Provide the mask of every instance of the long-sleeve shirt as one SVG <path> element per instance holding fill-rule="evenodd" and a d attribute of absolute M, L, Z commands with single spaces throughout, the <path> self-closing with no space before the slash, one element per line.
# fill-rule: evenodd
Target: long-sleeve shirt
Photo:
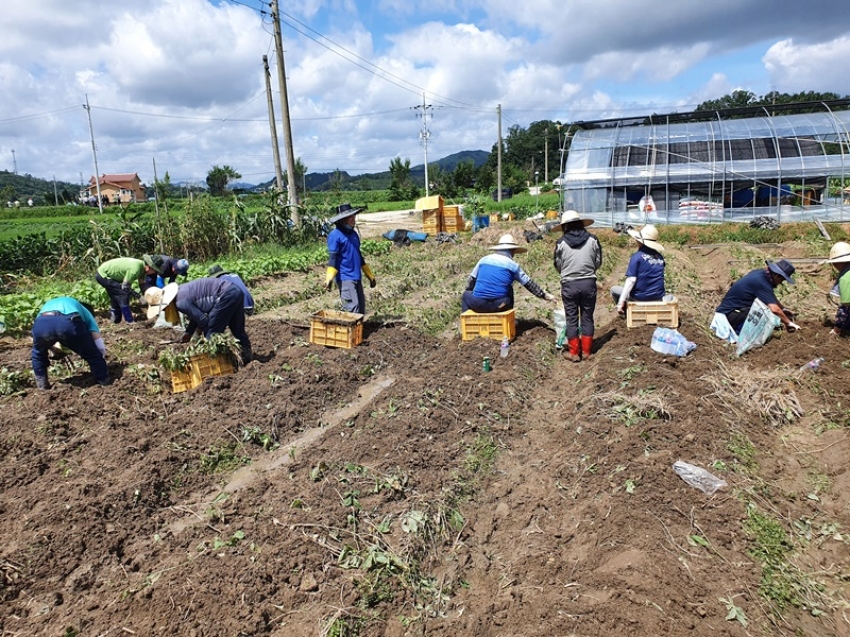
<path fill-rule="evenodd" d="M 109 260 L 101 264 L 97 271 L 101 277 L 123 283 L 130 283 L 135 280 L 141 282 L 145 274 L 145 263 L 141 260 L 128 257 L 121 257 Z"/>
<path fill-rule="evenodd" d="M 209 314 L 217 300 L 225 290 L 231 286 L 231 282 L 222 278 L 207 278 L 196 279 L 180 285 L 177 294 L 175 304 L 178 310 L 189 318 L 189 322 L 185 330 L 189 333 L 194 333 L 198 328 L 205 332 L 208 326 Z"/>
<path fill-rule="evenodd" d="M 365 262 L 360 251 L 360 238 L 354 229 L 342 226 L 342 228 L 338 227 L 331 231 L 327 240 L 327 247 L 329 254 L 328 266 L 335 268 L 338 272 L 337 279 L 341 281 L 346 280 L 360 281 L 362 277 L 361 270 Z"/>
<path fill-rule="evenodd" d="M 512 259 L 509 253 L 495 252 L 480 259 L 474 268 L 468 280 L 468 289 L 471 284 L 471 291 L 475 297 L 486 299 L 495 299 L 508 296 L 513 283 L 517 281 L 537 297 L 544 298 L 545 292 L 521 267 L 517 262 Z"/>
<path fill-rule="evenodd" d="M 582 234 L 567 233 L 556 242 L 554 257 L 554 267 L 560 274 L 560 282 L 564 282 L 583 279 L 597 279 L 596 273 L 602 263 L 602 252 L 601 245 L 595 236 L 582 230 Z"/>

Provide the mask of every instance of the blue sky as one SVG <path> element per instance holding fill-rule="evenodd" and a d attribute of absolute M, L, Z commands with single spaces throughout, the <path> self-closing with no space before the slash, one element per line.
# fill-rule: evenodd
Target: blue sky
<path fill-rule="evenodd" d="M 354 173 L 386 170 L 392 157 L 410 158 L 413 165 L 425 160 L 414 105 L 430 104 L 428 159 L 434 160 L 461 150 L 490 150 L 497 136 L 496 105 L 503 106 L 503 130 L 543 119 L 571 121 L 689 110 L 704 100 L 717 98 L 739 88 L 757 93 L 814 90 L 850 95 L 850 3 L 825 0 L 797 3 L 762 0 L 681 0 L 677 3 L 635 0 L 433 0 L 425 4 L 399 0 L 282 0 L 281 13 L 295 154 L 313 171 L 345 170 Z M 279 101 L 268 4 L 255 0 L 115 0 L 107 6 L 94 0 L 44 0 L 39 3 L 17 3 L 4 9 L 5 34 L 0 46 L 0 168 L 32 175 L 76 182 L 94 173 L 88 124 L 82 105 L 88 95 L 97 145 L 99 172 L 138 172 L 145 182 L 152 181 L 154 159 L 161 177 L 167 170 L 174 181 L 202 181 L 212 164 L 229 164 L 254 184 L 274 175 L 261 58 L 270 56 L 276 109 Z"/>

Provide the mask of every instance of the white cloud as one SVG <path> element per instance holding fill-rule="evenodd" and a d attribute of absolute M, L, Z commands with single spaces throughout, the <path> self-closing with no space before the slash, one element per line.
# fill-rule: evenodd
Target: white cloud
<path fill-rule="evenodd" d="M 850 93 L 850 66 L 846 63 L 850 55 L 850 37 L 843 36 L 830 41 L 813 44 L 799 44 L 790 38 L 778 42 L 769 48 L 762 60 L 774 86 L 782 92 L 798 92 L 811 90 L 821 92 L 833 91 L 842 94 Z"/>

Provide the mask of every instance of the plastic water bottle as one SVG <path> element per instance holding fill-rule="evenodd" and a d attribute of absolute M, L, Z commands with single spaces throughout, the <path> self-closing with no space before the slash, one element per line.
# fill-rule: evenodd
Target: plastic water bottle
<path fill-rule="evenodd" d="M 800 368 L 800 371 L 804 371 L 809 370 L 813 372 L 818 370 L 820 366 L 824 361 L 824 357 L 819 357 L 807 363 Z"/>
<path fill-rule="evenodd" d="M 500 358 L 505 358 L 509 355 L 510 341 L 506 335 L 502 340 L 500 350 Z"/>
<path fill-rule="evenodd" d="M 713 495 L 718 489 L 728 486 L 725 481 L 715 476 L 701 467 L 678 460 L 673 465 L 674 471 L 689 485 L 698 489 L 709 495 Z"/>

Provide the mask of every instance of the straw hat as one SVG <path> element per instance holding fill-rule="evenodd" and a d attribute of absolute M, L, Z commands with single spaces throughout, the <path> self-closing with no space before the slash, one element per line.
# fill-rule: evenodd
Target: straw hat
<path fill-rule="evenodd" d="M 632 229 L 628 229 L 627 233 L 639 243 L 649 248 L 658 252 L 663 252 L 664 248 L 662 244 L 658 242 L 658 238 L 659 234 L 657 228 L 651 224 L 647 224 L 639 231 Z"/>
<path fill-rule="evenodd" d="M 179 287 L 177 283 L 171 283 L 162 288 L 152 287 L 147 289 L 144 294 L 145 298 L 148 302 L 147 315 L 147 319 L 154 319 L 159 315 L 160 311 L 168 306 L 175 300 Z"/>
<path fill-rule="evenodd" d="M 490 247 L 489 249 L 494 251 L 505 250 L 509 250 L 516 253 L 522 253 L 527 252 L 527 248 L 518 245 L 511 234 L 505 234 L 500 237 L 498 244 Z"/>
<path fill-rule="evenodd" d="M 559 224 L 555 225 L 550 229 L 554 230 L 559 229 L 563 230 L 564 226 L 575 221 L 581 221 L 585 227 L 592 225 L 595 221 L 592 219 L 583 219 L 577 211 L 573 210 L 567 210 L 561 215 Z"/>
<path fill-rule="evenodd" d="M 334 224 L 362 211 L 362 208 L 353 208 L 350 203 L 344 203 L 336 207 L 336 215 L 329 219 L 329 223 Z"/>
<path fill-rule="evenodd" d="M 845 263 L 850 262 L 850 243 L 841 241 L 834 244 L 830 250 L 828 259 L 823 262 L 825 263 Z"/>

